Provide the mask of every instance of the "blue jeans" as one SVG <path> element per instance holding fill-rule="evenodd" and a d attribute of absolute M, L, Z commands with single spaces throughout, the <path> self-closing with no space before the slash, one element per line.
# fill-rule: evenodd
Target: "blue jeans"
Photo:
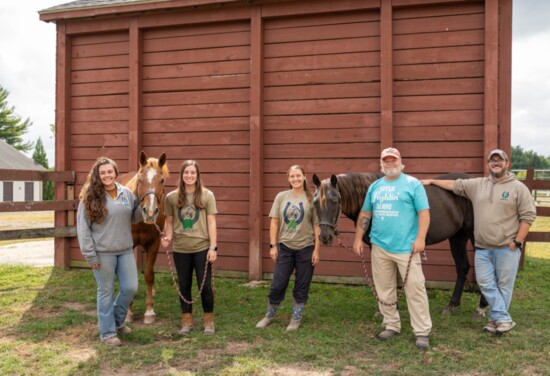
<path fill-rule="evenodd" d="M 512 297 L 515 282 L 518 270 L 521 254 L 521 250 L 513 250 L 507 247 L 498 249 L 475 249 L 475 269 L 476 279 L 482 293 L 486 299 L 490 306 L 490 311 L 489 320 L 499 323 L 504 322 L 511 322 L 512 319 L 508 311 Z"/>
<path fill-rule="evenodd" d="M 123 326 L 129 306 L 138 290 L 138 278 L 136 262 L 134 256 L 133 250 L 121 255 L 111 255 L 103 253 L 98 253 L 100 264 L 99 269 L 92 269 L 98 286 L 97 293 L 97 308 L 98 322 L 100 337 L 103 340 L 117 335 L 117 329 Z M 116 274 L 118 280 L 120 291 L 115 300 L 114 297 L 114 278 Z"/>

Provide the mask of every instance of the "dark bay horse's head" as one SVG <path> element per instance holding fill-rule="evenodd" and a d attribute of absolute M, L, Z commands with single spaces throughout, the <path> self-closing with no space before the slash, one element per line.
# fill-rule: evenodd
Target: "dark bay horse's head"
<path fill-rule="evenodd" d="M 338 222 L 342 209 L 341 195 L 338 187 L 338 183 L 336 175 L 332 175 L 330 179 L 326 179 L 322 181 L 314 174 L 313 177 L 313 183 L 315 184 L 316 188 L 313 201 L 319 219 L 320 231 L 320 240 L 323 245 L 327 245 L 331 243 L 333 239 L 333 236 L 338 234 L 337 227 Z"/>
<path fill-rule="evenodd" d="M 154 158 L 147 158 L 146 153 L 142 151 L 140 155 L 140 167 L 136 175 L 136 185 L 134 191 L 140 203 L 143 216 L 144 222 L 151 224 L 155 223 L 163 207 L 164 195 L 164 183 L 169 173 L 165 153 L 162 153 L 158 159 Z"/>

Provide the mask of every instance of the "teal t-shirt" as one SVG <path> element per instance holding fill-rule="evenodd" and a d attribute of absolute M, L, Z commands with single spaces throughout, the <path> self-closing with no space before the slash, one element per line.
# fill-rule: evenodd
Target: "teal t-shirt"
<path fill-rule="evenodd" d="M 371 242 L 391 253 L 401 254 L 410 253 L 418 232 L 418 211 L 429 209 L 429 204 L 425 190 L 421 182 L 413 177 L 402 173 L 398 178 L 392 181 L 388 181 L 383 177 L 372 184 L 369 188 L 361 211 L 368 211 L 372 213 L 372 224 L 370 236 Z"/>

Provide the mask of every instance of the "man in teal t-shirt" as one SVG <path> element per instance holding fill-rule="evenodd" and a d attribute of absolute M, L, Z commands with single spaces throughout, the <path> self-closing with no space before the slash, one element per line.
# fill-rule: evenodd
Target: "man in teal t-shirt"
<path fill-rule="evenodd" d="M 379 299 L 383 302 L 393 303 L 397 298 L 397 269 L 404 280 L 410 256 L 412 258 L 409 273 L 405 287 L 408 308 L 414 333 L 416 337 L 416 348 L 427 349 L 432 325 L 424 277 L 419 253 L 424 252 L 426 234 L 430 223 L 429 205 L 425 189 L 420 181 L 402 172 L 403 168 L 399 151 L 394 148 L 384 149 L 381 155 L 381 170 L 386 175 L 373 183 L 369 188 L 360 214 L 358 219 L 354 243 L 354 250 L 358 255 L 362 254 L 364 245 L 362 239 L 372 219 L 370 236 L 372 247 L 371 257 L 374 281 Z M 376 336 L 381 340 L 386 340 L 399 334 L 401 330 L 400 316 L 396 305 L 389 306 L 379 303 L 379 308 L 384 317 L 383 324 L 386 328 Z"/>

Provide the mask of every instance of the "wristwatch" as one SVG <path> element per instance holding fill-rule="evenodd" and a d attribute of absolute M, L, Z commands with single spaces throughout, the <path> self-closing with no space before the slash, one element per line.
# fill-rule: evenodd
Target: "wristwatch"
<path fill-rule="evenodd" d="M 211 246 L 210 245 L 209 250 L 216 251 L 218 250 L 218 247 L 216 246 Z"/>
<path fill-rule="evenodd" d="M 276 244 L 274 244 L 270 243 L 269 246 L 270 250 L 271 249 L 276 247 Z"/>
<path fill-rule="evenodd" d="M 513 242 L 516 246 L 516 247 L 521 249 L 523 247 L 523 243 L 514 239 Z"/>

